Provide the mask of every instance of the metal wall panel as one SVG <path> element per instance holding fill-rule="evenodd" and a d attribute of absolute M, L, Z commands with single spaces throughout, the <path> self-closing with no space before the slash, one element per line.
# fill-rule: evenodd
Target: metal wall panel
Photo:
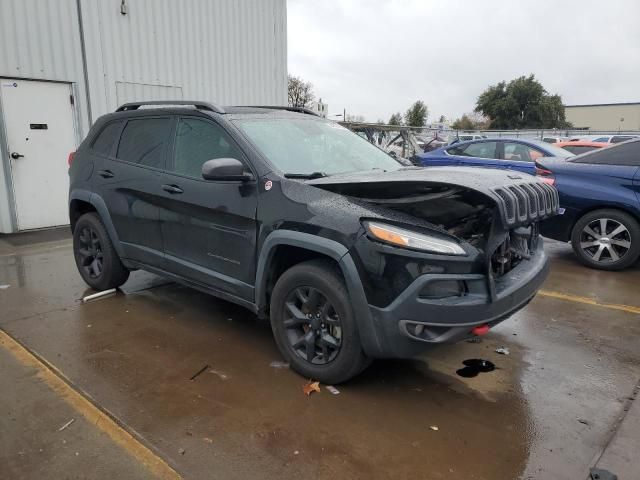
<path fill-rule="evenodd" d="M 128 14 L 121 14 L 121 0 L 81 0 L 93 117 L 113 110 L 119 105 L 117 82 L 181 89 L 183 98 L 199 99 L 221 104 L 286 104 L 286 0 L 191 0 L 187 2 L 171 0 L 126 0 Z M 142 97 L 137 100 L 154 99 L 141 90 Z"/>

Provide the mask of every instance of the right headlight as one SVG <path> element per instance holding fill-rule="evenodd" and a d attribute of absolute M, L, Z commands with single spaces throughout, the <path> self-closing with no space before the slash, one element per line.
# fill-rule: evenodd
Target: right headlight
<path fill-rule="evenodd" d="M 465 250 L 456 242 L 439 237 L 413 231 L 398 227 L 371 221 L 365 221 L 363 223 L 369 235 L 377 240 L 396 246 L 414 249 L 432 253 L 451 255 L 466 255 Z"/>

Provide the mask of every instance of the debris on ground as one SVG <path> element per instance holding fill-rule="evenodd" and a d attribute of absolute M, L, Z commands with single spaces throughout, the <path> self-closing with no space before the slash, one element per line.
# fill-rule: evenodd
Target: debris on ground
<path fill-rule="evenodd" d="M 0 285 L 0 290 L 8 289 L 11 286 L 8 284 L 4 284 Z"/>
<path fill-rule="evenodd" d="M 181 448 L 178 451 L 178 452 L 180 455 L 184 455 L 186 453 L 185 449 Z"/>
<path fill-rule="evenodd" d="M 209 370 L 209 373 L 217 375 L 220 379 L 225 380 L 225 381 L 229 379 L 229 376 L 226 374 L 222 372 L 215 370 L 211 369 L 213 370 Z"/>
<path fill-rule="evenodd" d="M 206 365 L 203 367 L 194 374 L 190 379 L 192 381 L 197 377 L 207 370 L 207 369 L 211 367 L 208 365 Z"/>
<path fill-rule="evenodd" d="M 88 295 L 82 298 L 82 302 L 85 303 L 88 301 L 104 297 L 108 295 L 114 294 L 117 290 L 116 288 L 112 288 L 112 289 L 105 290 L 94 294 Z"/>
<path fill-rule="evenodd" d="M 212 439 L 208 437 L 204 437 L 203 440 L 204 442 L 209 443 L 213 443 L 213 440 Z"/>
<path fill-rule="evenodd" d="M 272 361 L 270 364 L 271 367 L 274 368 L 278 369 L 289 368 L 289 363 L 281 361 Z"/>
<path fill-rule="evenodd" d="M 611 471 L 595 468 L 590 468 L 590 478 L 593 480 L 618 480 L 618 476 L 610 472 Z"/>
<path fill-rule="evenodd" d="M 587 420 L 580 418 L 577 419 L 579 423 L 589 426 L 592 424 Z"/>
<path fill-rule="evenodd" d="M 303 393 L 307 395 L 308 396 L 310 396 L 314 391 L 320 393 L 321 391 L 318 380 L 315 382 L 310 382 L 304 385 L 303 388 Z"/>
<path fill-rule="evenodd" d="M 466 367 L 457 370 L 456 373 L 460 376 L 466 378 L 472 378 L 476 376 L 480 373 L 486 373 L 495 370 L 495 365 L 491 362 L 487 360 L 479 359 L 468 359 L 462 362 Z"/>
<path fill-rule="evenodd" d="M 495 350 L 496 353 L 504 355 L 509 355 L 510 353 L 508 348 L 503 346 L 499 347 Z"/>
<path fill-rule="evenodd" d="M 73 423 L 75 422 L 75 418 L 72 418 L 72 419 L 60 427 L 58 430 L 60 432 L 64 430 L 68 427 Z"/>
<path fill-rule="evenodd" d="M 439 427 L 434 425 L 431 425 L 429 428 L 434 431 L 438 431 L 439 429 Z"/>
<path fill-rule="evenodd" d="M 299 455 L 299 451 L 297 449 L 295 452 L 294 450 L 294 455 Z"/>
<path fill-rule="evenodd" d="M 325 387 L 328 391 L 334 395 L 336 395 L 340 394 L 340 391 L 336 388 L 333 386 L 325 386 Z"/>
<path fill-rule="evenodd" d="M 477 336 L 476 337 L 470 338 L 465 341 L 468 343 L 480 343 L 482 342 L 482 338 Z"/>

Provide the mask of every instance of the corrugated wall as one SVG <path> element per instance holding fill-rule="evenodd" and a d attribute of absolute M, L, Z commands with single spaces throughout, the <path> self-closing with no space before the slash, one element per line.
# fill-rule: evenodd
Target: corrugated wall
<path fill-rule="evenodd" d="M 112 111 L 123 101 L 177 98 L 204 100 L 225 105 L 267 104 L 285 105 L 287 100 L 286 0 L 124 0 L 129 13 L 121 15 L 122 0 L 0 0 L 0 77 L 71 82 L 74 87 L 79 138 L 86 136 L 91 120 Z M 8 158 L 3 144 L 0 153 L 0 232 L 11 231 L 11 187 Z M 84 40 L 88 82 L 85 81 L 81 35 L 81 23 Z M 0 129 L 0 144 L 4 140 Z"/>
<path fill-rule="evenodd" d="M 179 92 L 182 98 L 197 99 L 226 104 L 286 104 L 286 0 L 126 0 L 128 14 L 120 14 L 121 0 L 81 0 L 93 116 L 112 110 L 122 101 L 123 92 L 148 92 L 149 99 L 163 99 Z M 130 93 L 126 93 L 126 100 L 132 100 Z"/>

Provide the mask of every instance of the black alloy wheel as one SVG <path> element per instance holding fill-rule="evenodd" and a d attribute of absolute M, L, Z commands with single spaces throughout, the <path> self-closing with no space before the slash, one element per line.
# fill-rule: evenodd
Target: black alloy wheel
<path fill-rule="evenodd" d="M 291 349 L 300 357 L 310 363 L 317 365 L 322 365 L 332 362 L 339 353 L 342 342 L 342 327 L 341 320 L 334 307 L 324 294 L 314 287 L 306 286 L 300 286 L 291 291 L 287 297 L 284 305 L 283 324 L 286 329 L 286 335 Z"/>

